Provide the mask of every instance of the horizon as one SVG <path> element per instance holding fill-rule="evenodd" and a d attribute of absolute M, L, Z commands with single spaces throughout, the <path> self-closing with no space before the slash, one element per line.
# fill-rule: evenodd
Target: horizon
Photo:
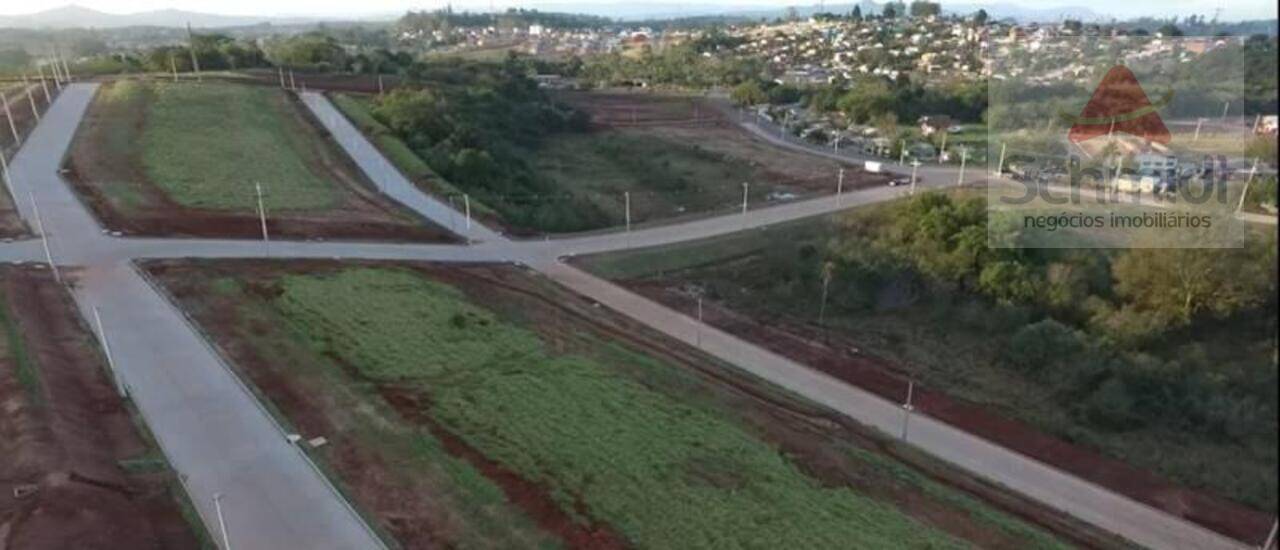
<path fill-rule="evenodd" d="M 587 13 L 621 19 L 635 19 L 632 14 L 646 11 L 626 2 L 586 0 L 555 0 L 544 2 L 508 2 L 489 0 L 436 1 L 425 3 L 408 2 L 401 0 L 369 0 L 361 3 L 358 10 L 348 9 L 350 3 L 333 0 L 306 1 L 288 0 L 272 2 L 270 9 L 261 9 L 261 3 L 237 0 L 214 3 L 208 0 L 178 0 L 167 2 L 161 7 L 144 0 L 85 0 L 74 2 L 38 1 L 21 4 L 20 9 L 0 8 L 0 17 L 23 17 L 53 10 L 75 7 L 121 16 L 171 10 L 232 17 L 292 18 L 317 18 L 321 19 L 393 17 L 408 11 L 430 11 L 450 6 L 458 10 L 482 13 L 524 8 L 550 12 Z M 1028 2 L 972 0 L 963 2 L 942 2 L 943 10 L 959 5 L 964 9 L 1014 7 L 1027 10 L 1087 9 L 1102 19 L 1126 19 L 1198 15 L 1213 17 L 1217 12 L 1220 22 L 1277 19 L 1276 3 L 1259 0 L 1227 3 L 1208 0 L 1185 0 L 1169 2 L 1143 2 L 1126 5 L 1122 11 L 1115 11 L 1116 4 L 1102 0 L 1069 0 L 1062 2 Z M 820 6 L 827 2 L 781 2 L 773 0 L 701 0 L 697 2 L 659 2 L 646 4 L 651 13 L 664 13 L 660 17 L 713 14 L 719 9 L 726 13 Z M 833 6 L 842 6 L 858 2 L 829 2 Z"/>

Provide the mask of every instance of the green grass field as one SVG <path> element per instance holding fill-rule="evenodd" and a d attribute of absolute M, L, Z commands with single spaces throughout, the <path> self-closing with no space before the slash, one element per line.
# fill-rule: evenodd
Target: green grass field
<path fill-rule="evenodd" d="M 126 89 L 127 94 L 149 94 L 145 123 L 141 136 L 142 162 L 148 177 L 183 206 L 214 209 L 239 210 L 255 208 L 254 182 L 265 186 L 265 205 L 272 209 L 321 209 L 336 206 L 339 200 L 337 190 L 340 186 L 324 168 L 319 152 L 322 144 L 283 92 L 275 88 L 217 83 L 196 84 L 136 83 Z"/>
<path fill-rule="evenodd" d="M 555 182 L 557 187 L 593 203 L 606 212 L 615 224 L 625 221 L 623 192 L 630 192 L 633 222 L 659 219 L 687 213 L 731 209 L 741 204 L 741 183 L 752 182 L 751 199 L 759 202 L 772 189 L 762 171 L 744 159 L 733 158 L 707 149 L 695 143 L 685 143 L 641 130 L 617 129 L 583 133 L 565 133 L 551 136 L 539 147 L 525 156 L 538 174 Z"/>
<path fill-rule="evenodd" d="M 1077 412 L 1055 400 L 1053 389 L 1001 364 L 1011 336 L 1028 321 L 1028 310 L 994 304 L 979 296 L 959 294 L 948 296 L 913 295 L 908 282 L 899 287 L 881 284 L 880 290 L 832 287 L 833 295 L 851 296 L 870 292 L 872 306 L 847 306 L 833 298 L 824 316 L 831 333 L 848 337 L 868 353 L 892 361 L 920 383 L 1028 423 L 1044 431 L 1192 487 L 1204 489 L 1268 511 L 1275 509 L 1275 433 L 1261 435 L 1241 444 L 1157 425 L 1133 430 L 1107 430 L 1085 423 Z M 820 297 L 821 249 L 843 238 L 837 216 L 773 226 L 764 231 L 739 234 L 657 248 L 600 255 L 583 259 L 584 268 L 612 280 L 659 281 L 674 287 L 689 286 L 702 287 L 711 300 L 759 320 L 815 326 Z M 1242 365 L 1274 365 L 1274 345 L 1258 335 L 1266 331 L 1267 319 L 1225 321 L 1220 329 L 1170 337 L 1173 341 L 1148 352 L 1167 360 L 1196 355 L 1211 357 L 1224 370 L 1242 369 Z M 846 217 L 870 223 L 886 221 L 884 205 L 853 209 Z M 983 191 L 966 191 L 954 196 L 980 196 Z M 867 262 L 877 258 L 869 252 Z"/>
<path fill-rule="evenodd" d="M 494 461 L 551 490 L 554 499 L 571 516 L 605 521 L 639 548 L 785 547 L 948 548 L 968 545 L 903 513 L 894 506 L 844 487 L 826 487 L 715 406 L 678 399 L 624 373 L 647 372 L 650 379 L 673 376 L 669 365 L 619 346 L 594 339 L 591 353 L 561 352 L 510 314 L 480 307 L 455 288 L 400 269 L 352 268 L 325 274 L 286 275 L 278 279 L 279 294 L 271 302 L 293 337 L 320 357 L 333 357 L 354 368 L 371 383 L 415 388 L 427 395 L 425 412 Z M 1056 545 L 1050 537 L 973 501 L 910 475 L 900 466 L 882 475 L 970 512 L 976 520 L 1040 548 Z M 487 481 L 464 468 L 457 470 L 478 495 Z M 854 459 L 884 471 L 884 458 L 857 455 Z M 440 454 L 431 440 L 418 439 L 421 448 Z"/>

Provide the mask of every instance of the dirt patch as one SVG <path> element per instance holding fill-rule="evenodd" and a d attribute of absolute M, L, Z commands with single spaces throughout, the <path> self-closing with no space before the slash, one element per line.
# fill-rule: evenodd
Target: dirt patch
<path fill-rule="evenodd" d="M 233 212 L 222 210 L 186 207 L 171 199 L 163 189 L 148 180 L 136 150 L 122 154 L 118 143 L 110 147 L 111 140 L 121 139 L 111 117 L 95 101 L 78 131 L 66 163 L 64 176 L 107 229 L 130 235 L 199 237 L 261 238 L 262 228 L 257 213 L 252 211 Z M 267 232 L 274 237 L 297 239 L 335 238 L 398 241 L 453 242 L 457 239 L 444 229 L 420 217 L 379 193 L 306 108 L 291 94 L 290 102 L 294 111 L 325 143 L 318 161 L 344 191 L 341 204 L 334 208 L 313 211 L 281 210 L 267 213 Z M 135 138 L 141 133 L 145 120 L 135 113 L 127 131 Z"/>
<path fill-rule="evenodd" d="M 631 371 L 636 381 L 660 391 L 719 403 L 824 485 L 848 487 L 892 504 L 921 521 L 983 547 L 1020 548 L 1027 542 L 1017 535 L 974 520 L 973 512 L 851 457 L 849 445 L 900 463 L 946 489 L 981 499 L 1014 516 L 1042 526 L 1090 547 L 1114 547 L 1117 541 L 1090 528 L 906 450 L 847 419 L 799 401 L 732 368 L 717 363 L 692 348 L 672 343 L 662 335 L 516 268 L 504 266 L 455 266 L 415 264 L 411 267 L 436 280 L 455 286 L 480 305 L 520 315 L 559 352 L 574 352 L 583 342 L 584 331 L 681 366 L 696 382 L 674 382 Z M 269 288 L 269 281 L 284 273 L 319 273 L 351 266 L 318 260 L 285 264 L 250 261 L 189 263 L 156 261 L 148 267 L 183 301 L 238 365 L 291 420 L 302 425 L 338 429 L 334 441 L 350 441 L 330 417 L 332 411 L 314 406 L 323 390 L 305 387 L 276 364 L 254 354 L 236 336 L 236 304 L 230 299 L 211 299 L 199 281 L 228 275 Z M 430 490 L 411 493 L 404 487 L 428 487 L 420 480 L 406 480 L 395 472 L 393 456 L 338 443 L 332 465 L 361 506 L 383 521 L 405 546 L 450 540 L 447 513 L 432 506 Z M 423 416 L 425 394 L 411 387 L 379 385 L 377 392 L 402 418 L 431 430 L 455 457 L 463 458 L 504 489 L 505 494 L 541 526 L 571 546 L 595 548 L 621 541 L 604 526 L 570 521 L 542 488 L 502 468 Z"/>
<path fill-rule="evenodd" d="M 912 401 L 916 410 L 992 442 L 1083 478 L 1156 508 L 1234 538 L 1259 543 L 1265 538 L 1274 518 L 1231 501 L 1176 485 L 1168 480 L 1045 434 L 1026 424 L 1007 418 L 984 406 L 953 397 L 939 391 L 916 385 Z M 833 334 L 825 334 L 811 326 L 776 318 L 756 319 L 711 303 L 704 303 L 704 319 L 708 324 L 890 400 L 905 401 L 908 382 L 907 372 L 900 366 L 861 352 L 853 339 Z M 627 282 L 626 287 L 673 308 L 685 310 L 695 307 L 695 299 L 682 290 L 679 283 Z"/>
<path fill-rule="evenodd" d="M 149 448 L 107 376 L 103 364 L 61 287 L 44 271 L 0 268 L 7 318 L 17 324 L 23 350 L 9 343 L 0 367 L 0 491 L 0 548 L 198 548 L 200 544 L 179 511 L 170 489 L 173 480 L 167 470 L 138 474 L 126 473 L 119 461 L 149 455 Z M 23 382 L 19 368 L 36 370 L 38 383 Z M 34 491 L 28 496 L 15 499 L 13 490 L 19 487 Z"/>

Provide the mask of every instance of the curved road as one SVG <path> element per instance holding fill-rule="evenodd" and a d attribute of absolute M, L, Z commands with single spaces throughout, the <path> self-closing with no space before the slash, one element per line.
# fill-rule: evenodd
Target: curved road
<path fill-rule="evenodd" d="M 537 241 L 514 241 L 478 223 L 461 232 L 473 245 L 355 243 L 109 238 L 57 175 L 58 164 L 94 92 L 95 84 L 72 84 L 57 102 L 14 160 L 12 189 L 23 215 L 34 228 L 42 224 L 54 258 L 71 281 L 72 292 L 86 320 L 101 312 L 112 359 L 171 462 L 184 475 L 193 500 L 216 537 L 215 494 L 220 494 L 232 544 L 238 548 L 366 548 L 382 546 L 370 529 L 293 444 L 188 320 L 132 266 L 135 259 L 189 257 L 212 258 L 277 257 L 392 259 L 455 262 L 521 262 L 571 289 L 686 343 L 696 344 L 699 332 L 703 351 L 887 433 L 899 435 L 907 414 L 900 406 L 718 330 L 563 263 L 564 256 L 664 244 L 734 232 L 897 198 L 904 189 L 877 188 L 642 230 Z M 1144 546 L 1155 548 L 1246 548 L 1241 543 L 1122 496 L 919 414 L 911 416 L 907 442 L 970 472 Z M 461 215 L 409 183 L 321 94 L 303 93 L 301 98 L 380 190 L 445 228 Z M 0 260 L 43 261 L 45 249 L 37 240 L 0 245 Z M 944 167 L 929 185 L 945 185 L 943 175 Z"/>

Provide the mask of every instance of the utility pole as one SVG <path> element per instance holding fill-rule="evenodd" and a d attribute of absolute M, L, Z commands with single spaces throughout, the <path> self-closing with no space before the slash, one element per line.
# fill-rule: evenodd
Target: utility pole
<path fill-rule="evenodd" d="M 1275 545 L 1277 534 L 1280 529 L 1280 520 L 1273 523 L 1273 526 L 1269 534 L 1264 543 L 1260 548 L 1262 550 L 1271 550 Z"/>
<path fill-rule="evenodd" d="M 1224 102 L 1224 106 L 1223 113 L 1221 119 L 1221 121 L 1224 125 L 1229 111 L 1230 101 Z"/>
<path fill-rule="evenodd" d="M 43 74 L 43 70 L 41 66 L 37 65 L 39 75 L 39 79 L 46 99 L 46 104 L 51 103 L 51 98 L 47 84 L 46 80 Z"/>
<path fill-rule="evenodd" d="M 836 196 L 837 204 L 840 204 L 842 196 L 842 191 L 844 175 L 844 169 L 845 168 L 841 167 L 838 172 L 837 191 Z"/>
<path fill-rule="evenodd" d="M 997 172 L 998 177 L 1003 171 L 1003 165 L 1004 165 L 1007 143 L 1002 143 Z"/>
<path fill-rule="evenodd" d="M 828 295 L 829 285 L 833 276 L 835 266 L 833 262 L 828 261 L 823 264 L 821 276 L 822 280 L 822 290 L 818 320 L 819 326 L 825 326 L 825 312 Z"/>
<path fill-rule="evenodd" d="M 262 195 L 262 191 L 260 183 L 255 182 L 255 188 L 257 196 L 257 202 L 262 236 L 268 255 L 270 254 L 268 229 L 265 214 L 265 209 Z"/>
<path fill-rule="evenodd" d="M 119 395 L 123 398 L 127 398 L 127 391 L 117 367 L 114 361 L 110 346 L 105 331 L 103 322 L 101 318 L 98 306 L 94 305 L 93 310 L 94 316 L 99 335 L 112 377 L 116 385 Z"/>
<path fill-rule="evenodd" d="M 291 69 L 289 72 L 289 76 L 290 90 L 296 92 L 297 88 L 296 87 L 296 83 L 293 70 Z"/>
<path fill-rule="evenodd" d="M 748 182 L 743 182 L 742 184 L 743 190 L 742 207 L 742 214 L 744 218 L 747 213 L 748 207 L 748 192 L 749 186 Z"/>
<path fill-rule="evenodd" d="M 1196 127 L 1193 138 L 1193 143 L 1197 143 L 1201 132 L 1202 123 L 1206 120 L 1201 116 L 1197 121 Z"/>
<path fill-rule="evenodd" d="M 912 402 L 913 400 L 913 381 L 909 381 L 908 390 L 906 400 L 902 407 L 904 410 L 903 421 L 901 435 L 901 439 L 905 440 L 907 439 L 909 419 L 914 409 Z"/>
<path fill-rule="evenodd" d="M 20 143 L 20 136 L 13 118 L 7 98 L 7 94 L 0 92 L 0 98 L 3 102 L 4 111 L 13 136 L 15 147 L 17 147 Z"/>
<path fill-rule="evenodd" d="M 914 195 L 916 187 L 917 175 L 917 169 L 921 164 L 918 160 L 914 160 L 912 164 L 912 168 L 910 184 L 910 193 L 908 194 Z"/>
<path fill-rule="evenodd" d="M 35 197 L 33 192 L 29 191 L 29 197 L 32 204 L 33 212 L 36 218 L 37 230 L 41 234 L 42 244 L 46 257 L 47 263 L 54 274 L 56 283 L 62 283 L 59 270 L 53 259 L 48 240 L 48 236 L 43 227 L 42 220 Z"/>
<path fill-rule="evenodd" d="M 833 153 L 838 154 L 839 150 L 839 143 L 841 138 L 840 134 L 835 137 L 833 148 Z"/>
<path fill-rule="evenodd" d="M 30 89 L 28 87 L 27 92 L 27 96 L 34 116 L 38 124 L 41 117 L 38 109 L 33 95 Z"/>
<path fill-rule="evenodd" d="M 58 68 L 56 63 L 50 63 L 51 73 L 55 82 L 56 90 L 61 91 L 62 89 L 62 77 L 60 76 Z"/>
<path fill-rule="evenodd" d="M 278 67 L 278 73 L 279 83 L 281 90 L 286 89 L 284 78 L 284 73 L 282 67 Z"/>
<path fill-rule="evenodd" d="M 624 191 L 625 217 L 625 222 L 626 232 L 630 233 L 631 229 L 631 203 L 630 198 L 629 191 Z"/>
<path fill-rule="evenodd" d="M 17 197 L 17 193 L 13 187 L 9 172 L 6 158 L 4 154 L 0 151 L 0 173 L 3 177 L 3 181 L 6 187 L 8 187 L 11 196 Z"/>
<path fill-rule="evenodd" d="M 905 165 L 905 159 L 907 152 L 906 146 L 905 144 L 905 140 L 900 140 L 900 155 L 899 164 L 900 166 Z"/>
<path fill-rule="evenodd" d="M 700 349 L 702 342 L 702 336 L 701 329 L 703 322 L 703 299 L 701 295 L 697 299 L 697 315 L 698 321 L 696 333 L 696 344 Z"/>
<path fill-rule="evenodd" d="M 63 69 L 63 73 L 68 82 L 72 81 L 72 76 L 68 65 L 65 58 L 61 58 L 61 61 Z"/>
<path fill-rule="evenodd" d="M 938 160 L 941 165 L 943 157 L 946 151 L 946 145 L 948 134 L 946 130 L 943 130 L 942 135 L 942 142 L 939 153 Z"/>
<path fill-rule="evenodd" d="M 189 51 L 193 70 L 196 76 L 198 82 L 202 81 L 202 77 L 195 48 L 194 40 L 194 36 L 189 21 L 187 24 L 187 31 L 189 43 Z"/>
<path fill-rule="evenodd" d="M 169 57 L 173 82 L 178 82 L 178 72 L 176 68 L 176 62 L 175 57 L 171 51 Z"/>
<path fill-rule="evenodd" d="M 219 524 L 222 542 L 223 550 L 231 550 L 231 545 L 229 539 L 225 520 L 220 502 L 223 497 L 221 492 L 213 494 L 213 499 Z"/>
<path fill-rule="evenodd" d="M 469 195 L 465 194 L 464 195 L 465 226 L 468 233 L 470 232 L 471 228 L 471 209 L 469 203 Z"/>
<path fill-rule="evenodd" d="M 967 159 L 967 147 L 962 146 L 961 151 L 962 156 L 960 169 L 957 181 L 957 186 L 962 186 L 964 179 L 964 173 L 966 165 Z"/>
<path fill-rule="evenodd" d="M 379 74 L 378 77 L 378 81 L 379 97 L 384 96 L 384 86 L 383 75 Z"/>
<path fill-rule="evenodd" d="M 1252 166 L 1250 172 L 1243 189 L 1241 195 L 1236 211 L 1237 213 L 1241 212 L 1247 196 L 1247 192 L 1256 174 L 1259 160 L 1256 156 Z"/>

